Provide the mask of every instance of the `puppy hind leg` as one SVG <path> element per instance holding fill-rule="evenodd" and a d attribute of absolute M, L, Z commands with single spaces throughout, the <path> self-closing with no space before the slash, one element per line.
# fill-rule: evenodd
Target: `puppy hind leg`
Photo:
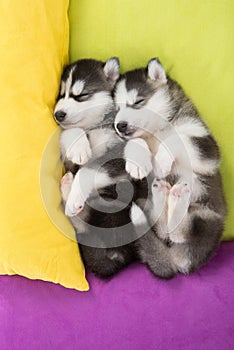
<path fill-rule="evenodd" d="M 104 279 L 112 276 L 119 272 L 122 269 L 131 263 L 134 259 L 134 255 L 131 246 L 127 245 L 122 247 L 112 248 L 97 248 L 81 245 L 80 246 L 81 253 L 85 266 L 90 269 L 92 273 L 99 277 Z"/>
<path fill-rule="evenodd" d="M 192 262 L 192 257 L 190 252 L 189 245 L 185 243 L 183 244 L 176 244 L 176 243 L 171 247 L 170 251 L 170 255 L 172 260 L 178 271 L 184 274 L 188 274 L 191 272 Z"/>
<path fill-rule="evenodd" d="M 83 210 L 85 203 L 92 192 L 97 191 L 101 188 L 115 183 L 115 179 L 109 177 L 107 173 L 102 171 L 98 171 L 94 169 L 84 167 L 79 170 L 75 176 L 72 186 L 71 191 L 68 198 L 65 209 L 65 214 L 70 217 L 74 216 L 78 214 Z"/>
<path fill-rule="evenodd" d="M 167 239 L 168 238 L 167 227 L 167 209 L 168 195 L 171 187 L 169 183 L 163 180 L 154 179 L 154 180 L 152 184 L 152 204 L 150 210 L 150 214 L 151 226 L 156 224 L 157 222 L 157 236 L 163 239 Z"/>
<path fill-rule="evenodd" d="M 171 241 L 175 243 L 184 243 L 186 240 L 186 235 L 188 228 L 190 224 L 190 216 L 188 210 L 190 202 L 190 198 L 191 192 L 189 184 L 186 182 L 179 182 L 174 185 L 171 189 L 168 198 L 168 217 L 167 228 Z"/>
<path fill-rule="evenodd" d="M 173 264 L 170 255 L 170 248 L 159 239 L 157 237 L 155 233 L 150 229 L 148 221 L 143 211 L 134 202 L 133 204 L 130 213 L 131 220 L 135 228 L 137 237 L 139 237 L 134 243 L 137 253 L 138 260 L 139 260 L 144 264 L 146 264 L 153 274 L 160 278 L 169 279 L 175 276 L 177 272 L 176 268 Z"/>
<path fill-rule="evenodd" d="M 193 210 L 193 212 L 189 215 L 187 223 L 187 242 L 180 244 L 173 244 L 171 248 L 171 257 L 180 272 L 187 274 L 196 270 L 205 264 L 216 252 L 219 246 L 224 226 L 223 221 L 223 217 L 208 208 L 201 207 L 201 208 Z"/>
<path fill-rule="evenodd" d="M 169 279 L 175 276 L 178 271 L 175 264 L 174 264 L 170 254 L 170 248 L 166 244 L 156 237 L 155 233 L 150 229 L 144 236 L 138 239 L 135 243 L 139 259 L 142 263 L 147 265 L 150 271 L 156 276 L 163 279 Z"/>

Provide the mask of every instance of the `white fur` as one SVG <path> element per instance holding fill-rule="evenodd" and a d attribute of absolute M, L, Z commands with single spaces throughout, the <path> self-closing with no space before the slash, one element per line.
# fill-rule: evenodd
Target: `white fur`
<path fill-rule="evenodd" d="M 109 91 L 101 91 L 94 94 L 90 100 L 79 102 L 69 96 L 70 94 L 77 95 L 81 94 L 84 88 L 85 81 L 79 80 L 72 85 L 72 77 L 74 68 L 72 68 L 66 81 L 61 83 L 61 95 L 65 92 L 65 96 L 59 100 L 55 107 L 55 113 L 62 110 L 66 115 L 64 121 L 59 124 L 64 130 L 61 135 L 60 142 L 60 146 L 63 159 L 67 158 L 76 164 L 83 165 L 92 157 L 92 146 L 94 149 L 94 156 L 98 157 L 106 152 L 107 148 L 115 143 L 118 138 L 113 129 L 110 133 L 97 130 L 94 132 L 90 131 L 90 143 L 84 130 L 95 128 L 102 122 L 104 117 L 113 107 L 113 101 Z M 101 187 L 107 186 L 113 182 L 106 173 L 86 168 L 81 168 L 75 176 L 72 186 L 66 205 L 65 210 L 66 215 L 71 216 L 76 216 L 83 208 L 86 200 L 93 191 Z M 108 78 L 113 84 L 119 75 L 119 66 L 118 59 L 112 58 L 105 63 L 104 72 Z"/>
<path fill-rule="evenodd" d="M 127 122 L 131 127 L 135 126 L 135 133 L 129 134 L 128 138 L 142 137 L 147 143 L 155 158 L 155 162 L 159 164 L 161 168 L 161 176 L 174 175 L 178 175 L 179 179 L 168 194 L 164 184 L 161 179 L 157 188 L 152 187 L 152 203 L 150 217 L 150 221 L 156 220 L 151 224 L 157 224 L 157 235 L 163 239 L 168 238 L 176 244 L 171 247 L 172 258 L 175 252 L 174 261 L 178 267 L 179 271 L 186 273 L 190 271 L 192 261 L 190 259 L 189 252 L 179 244 L 187 242 L 190 238 L 190 230 L 192 227 L 194 215 L 199 215 L 204 219 L 211 217 L 215 217 L 217 214 L 210 210 L 203 207 L 200 203 L 195 203 L 206 194 L 206 187 L 200 179 L 200 175 L 212 175 L 216 173 L 220 161 L 211 159 L 204 159 L 200 153 L 199 149 L 192 141 L 192 137 L 205 137 L 211 134 L 205 125 L 201 120 L 179 113 L 178 118 L 169 122 L 171 116 L 173 116 L 173 105 L 167 86 L 163 86 L 166 81 L 166 74 L 158 61 L 154 60 L 149 62 L 148 71 L 148 75 L 150 79 L 155 80 L 156 91 L 144 107 L 137 110 L 132 109 L 127 106 L 130 95 L 126 88 L 126 83 L 124 79 L 117 84 L 116 90 L 115 101 L 119 108 L 115 121 L 115 126 L 120 122 Z M 139 163 L 141 162 L 143 158 L 139 158 Z M 157 81 L 162 84 L 156 85 Z M 135 89 L 132 89 L 137 96 Z M 157 165 L 155 171 L 157 172 Z"/>
<path fill-rule="evenodd" d="M 113 129 L 109 128 L 111 129 L 106 129 L 104 133 L 102 129 L 97 129 L 89 131 L 89 141 L 92 152 L 94 158 L 100 157 L 106 154 L 107 150 L 117 144 L 121 142 L 121 141 Z"/>
<path fill-rule="evenodd" d="M 157 129 L 162 127 L 160 125 L 164 126 L 165 125 L 165 121 L 167 121 L 171 114 L 171 105 L 170 98 L 168 94 L 166 89 L 162 86 L 163 87 L 158 88 L 156 92 L 149 100 L 145 108 L 150 110 L 155 113 L 154 121 L 153 126 L 155 131 L 155 126 L 157 126 Z"/>
<path fill-rule="evenodd" d="M 68 98 L 69 96 L 72 84 L 72 78 L 73 72 L 75 68 L 73 67 L 70 72 L 68 77 L 65 83 L 65 97 Z"/>
<path fill-rule="evenodd" d="M 190 184 L 191 188 L 191 199 L 190 199 L 192 203 L 197 201 L 197 200 L 201 199 L 202 196 L 206 195 L 207 191 L 205 184 L 204 184 L 200 181 L 198 176 L 194 173 L 192 175 L 192 183 Z"/>
<path fill-rule="evenodd" d="M 61 95 L 65 94 L 66 85 L 64 81 L 61 82 L 60 93 Z"/>
<path fill-rule="evenodd" d="M 148 146 L 146 142 L 142 139 L 136 138 L 137 139 L 130 140 L 125 147 L 124 152 L 124 157 L 126 161 L 125 170 L 126 168 L 127 173 L 129 173 L 132 178 L 138 179 L 142 179 L 149 174 L 152 169 L 152 156 Z"/>
<path fill-rule="evenodd" d="M 67 172 L 63 177 L 61 180 L 61 189 L 62 199 L 65 201 L 67 201 L 68 198 L 71 190 L 71 188 L 73 181 L 73 174 L 71 172 Z"/>
<path fill-rule="evenodd" d="M 66 154 L 67 159 L 72 161 L 75 164 L 83 165 L 88 162 L 88 161 L 92 156 L 92 152 L 90 146 L 89 141 L 87 138 L 86 134 L 83 134 L 67 149 Z"/>
<path fill-rule="evenodd" d="M 86 201 L 92 192 L 96 191 L 101 188 L 113 184 L 115 181 L 115 179 L 110 178 L 106 172 L 100 172 L 95 169 L 90 169 L 84 167 L 79 170 L 74 179 L 69 197 L 66 204 L 65 209 L 65 214 L 70 217 L 75 216 L 83 210 Z"/>
<path fill-rule="evenodd" d="M 116 88 L 115 99 L 115 103 L 120 109 L 123 106 L 125 106 L 127 102 L 127 97 L 128 95 L 126 87 L 126 82 L 124 79 L 117 83 Z"/>
<path fill-rule="evenodd" d="M 116 97 L 115 100 L 116 105 L 120 108 L 133 105 L 136 101 L 137 99 L 138 93 L 137 89 L 135 89 L 127 90 L 126 85 L 126 81 L 123 79 L 118 83 L 116 88 L 117 90 L 115 96 Z"/>
<path fill-rule="evenodd" d="M 83 80 L 80 80 L 76 81 L 74 85 L 72 87 L 72 92 L 75 96 L 80 95 L 84 87 L 85 82 Z"/>
<path fill-rule="evenodd" d="M 127 103 L 128 105 L 132 105 L 136 102 L 138 94 L 138 93 L 137 89 L 132 89 L 128 91 L 128 98 Z"/>
<path fill-rule="evenodd" d="M 73 163 L 81 165 L 87 162 L 88 160 L 92 155 L 92 153 L 90 147 L 89 142 L 85 133 L 81 128 L 74 128 L 72 129 L 64 130 L 61 135 L 60 140 L 60 147 L 63 160 L 66 158 L 72 161 Z"/>
<path fill-rule="evenodd" d="M 84 130 L 80 128 L 71 128 L 73 129 L 69 129 L 62 132 L 60 138 L 60 148 L 63 156 L 65 156 L 67 151 L 75 141 L 85 134 Z"/>
<path fill-rule="evenodd" d="M 112 104 L 112 99 L 108 92 L 103 91 L 94 94 L 88 101 L 78 102 L 66 95 L 65 98 L 60 99 L 56 105 L 55 109 L 55 113 L 60 110 L 64 111 L 66 113 L 66 117 L 65 121 L 61 124 L 62 128 L 66 129 L 74 127 L 78 127 L 86 129 L 91 127 L 102 121 L 104 113 L 108 105 Z"/>
<path fill-rule="evenodd" d="M 156 133 L 155 138 L 157 137 L 161 144 L 153 153 L 156 153 L 155 159 L 159 164 L 163 174 L 167 175 L 172 161 L 174 161 L 174 166 L 173 171 L 180 176 L 186 178 L 191 183 L 194 171 L 195 173 L 211 175 L 215 173 L 219 165 L 219 160 L 214 160 L 204 159 L 200 156 L 199 151 L 192 142 L 191 137 L 206 137 L 209 133 L 205 126 L 199 121 L 187 118 L 184 118 L 175 122 L 175 124 L 168 124 L 164 129 L 160 130 Z M 157 164 L 154 165 L 155 173 L 160 176 Z"/>
<path fill-rule="evenodd" d="M 130 215 L 131 220 L 133 224 L 133 225 L 138 226 L 145 225 L 147 224 L 147 220 L 145 215 L 141 208 L 134 203 L 133 203 L 131 208 Z"/>
<path fill-rule="evenodd" d="M 170 151 L 165 145 L 164 143 L 161 143 L 158 148 L 158 150 L 154 159 L 155 164 L 154 167 L 156 177 L 160 178 L 164 178 L 171 173 L 172 165 L 175 159 L 174 158 Z"/>
<path fill-rule="evenodd" d="M 171 113 L 170 100 L 166 92 L 163 87 L 158 89 L 156 93 L 150 98 L 146 106 L 140 109 L 134 109 L 127 107 L 136 101 L 137 96 L 137 92 L 135 88 L 127 92 L 125 81 L 124 80 L 117 84 L 116 92 L 116 96 L 115 100 L 120 110 L 117 114 L 115 120 L 115 126 L 120 122 L 127 122 L 131 126 L 136 128 L 136 132 L 133 137 L 141 136 L 147 134 L 154 134 L 160 129 L 164 128 Z"/>
<path fill-rule="evenodd" d="M 180 118 L 173 123 L 173 125 L 175 129 L 178 134 L 182 134 L 191 137 L 204 137 L 208 135 L 209 135 L 209 133 L 207 129 L 204 125 L 200 120 L 194 119 L 190 117 L 182 117 L 184 118 Z"/>
<path fill-rule="evenodd" d="M 209 131 L 201 121 L 187 117 L 180 118 L 173 123 L 168 123 L 167 121 L 171 114 L 171 105 L 169 96 L 166 89 L 163 86 L 157 89 L 156 93 L 150 98 L 146 106 L 138 110 L 126 107 L 127 102 L 129 97 L 129 93 L 126 88 L 126 82 L 124 80 L 117 84 L 115 100 L 120 107 L 120 109 L 116 116 L 115 125 L 122 121 L 126 122 L 137 130 L 131 137 L 143 137 L 151 133 L 151 140 L 154 139 L 157 145 L 156 139 L 160 141 L 168 152 L 169 157 L 165 157 L 166 152 L 156 155 L 156 162 L 158 156 L 158 161 L 162 169 L 162 176 L 168 174 L 172 160 L 176 161 L 174 171 L 179 175 L 183 175 L 190 183 L 192 182 L 193 172 L 210 175 L 216 172 L 220 161 L 203 159 L 200 155 L 198 150 L 191 141 L 191 137 L 204 137 L 209 135 Z M 149 66 L 153 69 L 158 69 L 162 65 L 152 60 Z M 155 154 L 157 154 L 157 149 L 151 150 Z M 156 174 L 159 169 L 155 169 Z M 147 136 L 148 141 L 150 137 Z M 134 93 L 136 93 L 134 88 Z"/>
<path fill-rule="evenodd" d="M 219 165 L 219 161 L 215 159 L 216 160 L 210 159 L 204 159 L 200 157 L 199 151 L 194 145 L 191 140 L 187 135 L 181 134 L 180 133 L 180 138 L 184 144 L 184 152 L 176 155 L 177 157 L 180 168 L 186 168 L 184 160 L 185 160 L 185 152 L 187 153 L 191 166 L 191 170 L 200 174 L 208 175 L 212 175 L 216 172 Z"/>
<path fill-rule="evenodd" d="M 183 168 L 188 167 L 185 165 L 186 161 L 188 165 L 188 161 L 184 159 L 188 156 L 192 171 L 202 174 L 212 175 L 216 172 L 219 165 L 219 160 L 214 160 L 204 159 L 200 157 L 199 150 L 195 147 L 191 140 L 191 137 L 204 137 L 209 135 L 208 131 L 201 121 L 193 119 L 186 117 L 188 118 L 182 118 L 177 120 L 173 126 L 175 133 L 184 145 L 184 150 L 181 149 L 179 150 L 176 142 L 171 139 L 169 143 L 172 150 L 174 150 L 175 157 L 177 160 L 177 165 Z"/>
<path fill-rule="evenodd" d="M 152 184 L 152 205 L 150 209 L 151 211 L 151 215 L 150 213 L 152 223 L 153 225 L 160 220 L 159 235 L 164 239 L 167 237 L 165 236 L 167 232 L 166 227 L 167 221 L 166 223 L 167 217 L 167 199 L 170 185 L 165 181 L 163 180 L 159 180 L 155 179 Z"/>
<path fill-rule="evenodd" d="M 130 112 L 131 108 L 129 108 L 123 112 L 127 115 L 125 119 L 122 115 L 120 119 L 117 113 L 116 123 L 120 121 L 124 121 L 128 122 L 133 125 L 140 123 L 139 127 L 144 127 L 148 130 L 151 124 L 155 129 L 158 124 L 161 126 L 161 122 L 156 120 L 160 117 L 164 120 L 170 116 L 171 109 L 170 104 L 170 99 L 165 89 L 163 87 L 158 89 L 154 95 L 150 98 L 146 106 L 139 110 L 134 110 L 134 114 L 138 112 L 142 115 L 142 111 L 144 110 L 145 116 L 146 122 L 142 122 L 135 120 L 137 117 L 134 119 L 132 115 L 128 116 L 128 112 Z M 132 89 L 128 91 L 126 87 L 126 81 L 123 79 L 116 85 L 115 102 L 117 106 L 121 109 L 128 105 L 132 105 L 136 101 L 138 93 L 137 89 Z M 155 127 L 155 121 L 157 124 Z M 149 111 L 147 114 L 147 110 Z"/>
<path fill-rule="evenodd" d="M 191 191 L 189 186 L 188 183 L 184 182 L 179 182 L 181 183 L 177 183 L 171 188 L 168 199 L 168 230 L 170 237 L 174 234 L 173 233 L 177 228 L 184 218 L 186 219 L 190 202 Z M 177 239 L 176 243 L 182 243 L 182 240 Z M 182 235 L 178 235 L 176 231 L 176 237 Z M 175 243 L 175 238 L 173 240 Z"/>
<path fill-rule="evenodd" d="M 190 271 L 191 266 L 192 262 L 190 258 L 189 260 L 189 255 L 185 247 L 183 253 L 178 248 L 178 252 L 175 248 L 175 250 L 171 252 L 174 264 L 177 266 L 178 271 L 184 274 L 188 274 Z"/>

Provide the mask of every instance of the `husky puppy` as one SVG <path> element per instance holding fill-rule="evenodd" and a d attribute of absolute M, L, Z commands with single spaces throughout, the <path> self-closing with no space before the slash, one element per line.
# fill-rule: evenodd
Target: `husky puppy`
<path fill-rule="evenodd" d="M 166 275 L 171 276 L 179 271 L 183 273 L 188 273 L 200 267 L 213 255 L 217 248 L 223 231 L 226 210 L 219 170 L 220 158 L 219 150 L 216 142 L 193 104 L 185 94 L 180 86 L 168 76 L 158 59 L 151 59 L 145 69 L 138 69 L 128 72 L 121 77 L 116 85 L 114 97 L 118 110 L 115 120 L 115 127 L 118 134 L 126 140 L 141 140 L 143 149 L 147 152 L 145 157 L 143 152 L 137 156 L 139 163 L 148 161 L 148 150 L 152 155 L 152 162 L 155 175 L 155 179 L 152 185 L 152 199 L 149 203 L 147 217 L 155 234 L 150 233 L 137 241 L 137 246 L 142 261 L 148 264 L 154 273 L 159 274 L 157 263 L 157 244 L 154 243 L 156 235 L 162 240 L 172 245 L 165 250 L 164 261 L 168 270 Z M 129 143 L 125 149 L 125 159 L 134 151 Z M 128 172 L 136 177 L 135 171 L 130 164 Z M 133 214 L 132 218 L 133 224 L 135 220 Z"/>
<path fill-rule="evenodd" d="M 124 158 L 124 152 L 125 142 L 116 133 L 113 127 L 114 120 L 116 112 L 112 96 L 112 92 L 115 84 L 119 76 L 119 61 L 115 58 L 111 58 L 105 63 L 99 61 L 88 59 L 81 60 L 66 67 L 62 76 L 60 93 L 55 107 L 54 116 L 56 121 L 64 130 L 61 135 L 60 141 L 61 157 L 67 168 L 73 172 L 77 170 L 77 166 L 74 170 L 74 163 L 82 167 L 74 178 L 70 194 L 66 203 L 65 211 L 66 215 L 71 217 L 76 215 L 83 210 L 85 202 L 94 190 L 114 184 L 119 175 L 123 176 L 124 165 L 124 159 L 117 164 L 115 158 Z M 140 165 L 137 159 L 138 157 L 137 153 L 142 151 L 142 140 L 130 141 L 130 143 L 136 152 L 132 152 L 132 159 L 129 154 L 125 167 L 129 174 L 129 158 L 134 165 L 134 169 L 131 168 L 131 174 L 133 178 L 142 179 L 152 169 L 150 152 L 146 148 L 144 161 Z M 111 149 L 112 153 L 107 155 L 108 164 L 101 167 L 104 162 L 103 158 Z M 114 157 L 115 167 L 112 166 L 112 161 Z M 98 159 L 98 163 L 93 161 Z M 145 163 L 148 168 L 143 165 Z"/>
<path fill-rule="evenodd" d="M 54 117 L 56 121 L 63 129 L 60 140 L 61 157 L 67 171 L 61 182 L 61 190 L 66 214 L 70 219 L 76 231 L 85 265 L 98 275 L 104 277 L 110 276 L 135 259 L 135 253 L 131 243 L 115 248 L 115 238 L 117 247 L 122 237 L 128 236 L 130 242 L 134 240 L 134 228 L 130 220 L 131 198 L 126 198 L 122 195 L 116 201 L 116 192 L 128 193 L 129 191 L 123 190 L 125 186 L 124 177 L 127 181 L 129 177 L 125 171 L 125 163 L 123 159 L 123 153 L 125 142 L 117 135 L 113 126 L 116 112 L 112 96 L 112 92 L 119 75 L 119 63 L 117 58 L 111 58 L 105 63 L 90 59 L 80 60 L 66 67 L 61 78 L 61 86 L 54 112 Z M 116 191 L 116 184 L 118 180 L 122 191 Z M 144 170 L 140 169 L 140 177 L 144 177 Z M 104 234 L 112 230 L 108 238 Z M 100 196 L 105 200 L 103 204 Z M 113 210 L 108 212 L 109 206 Z"/>

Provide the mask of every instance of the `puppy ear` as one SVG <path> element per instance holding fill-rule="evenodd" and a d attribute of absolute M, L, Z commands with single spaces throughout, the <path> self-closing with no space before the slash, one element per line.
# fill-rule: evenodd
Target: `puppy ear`
<path fill-rule="evenodd" d="M 103 69 L 104 69 L 104 73 L 111 84 L 113 86 L 114 86 L 116 82 L 119 77 L 120 73 L 120 65 L 119 60 L 117 57 L 113 57 L 106 61 L 106 62 Z"/>
<path fill-rule="evenodd" d="M 156 80 L 162 83 L 166 83 L 167 81 L 166 74 L 164 69 L 162 65 L 158 59 L 159 58 L 154 58 L 150 60 L 147 67 L 148 73 L 148 77 L 152 80 Z"/>

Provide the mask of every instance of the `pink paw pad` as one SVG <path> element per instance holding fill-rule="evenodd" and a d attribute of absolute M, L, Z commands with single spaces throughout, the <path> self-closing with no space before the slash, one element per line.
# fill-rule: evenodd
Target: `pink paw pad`
<path fill-rule="evenodd" d="M 72 183 L 73 181 L 73 176 L 71 172 L 66 173 L 64 176 L 63 176 L 61 180 L 61 184 L 62 186 L 64 185 L 68 185 Z"/>
<path fill-rule="evenodd" d="M 74 205 L 74 210 L 75 208 L 76 213 L 79 213 L 83 210 L 84 206 L 85 205 Z"/>
<path fill-rule="evenodd" d="M 167 182 L 163 180 L 154 180 L 152 186 L 152 190 L 155 191 L 162 191 L 169 192 L 171 188 L 171 185 Z"/>
<path fill-rule="evenodd" d="M 173 186 L 170 191 L 170 194 L 176 197 L 181 197 L 186 194 L 189 194 L 190 193 L 190 189 L 188 183 L 184 182 L 180 182 L 182 183 L 179 183 Z"/>
<path fill-rule="evenodd" d="M 63 200 L 67 200 L 71 189 L 73 180 L 73 176 L 72 173 L 69 172 L 65 174 L 61 180 L 61 192 Z"/>

